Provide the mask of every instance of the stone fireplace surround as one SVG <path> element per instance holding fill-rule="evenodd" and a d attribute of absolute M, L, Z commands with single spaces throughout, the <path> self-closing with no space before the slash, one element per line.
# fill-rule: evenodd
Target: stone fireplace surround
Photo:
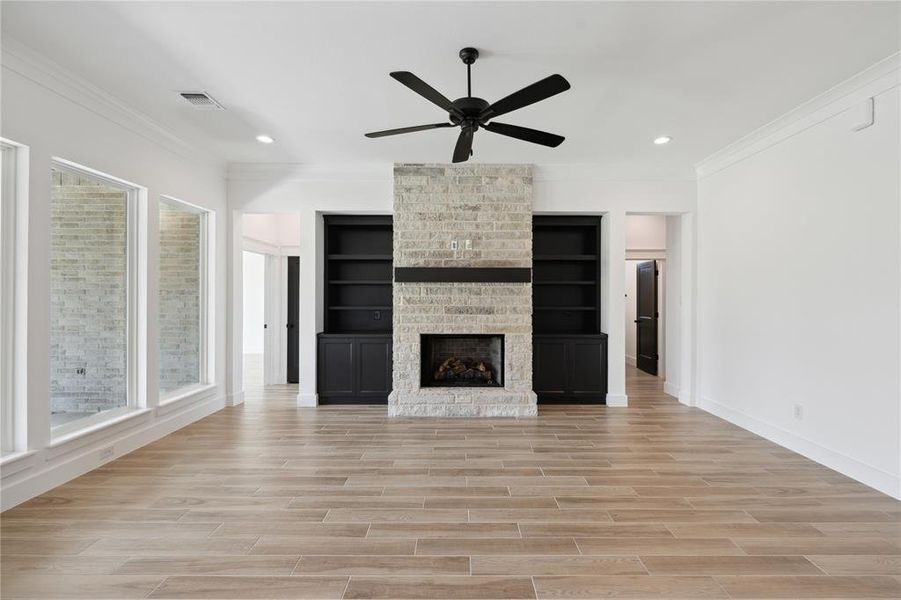
<path fill-rule="evenodd" d="M 532 389 L 532 283 L 416 282 L 393 282 L 393 388 L 388 401 L 389 416 L 525 417 L 537 415 L 537 398 Z M 476 164 L 462 166 L 435 164 L 396 164 L 394 170 L 394 267 L 461 267 L 466 268 L 505 267 L 532 268 L 532 166 Z M 495 334 L 504 336 L 504 387 L 421 387 L 421 334 Z M 458 250 L 452 249 L 452 241 L 457 240 Z"/>

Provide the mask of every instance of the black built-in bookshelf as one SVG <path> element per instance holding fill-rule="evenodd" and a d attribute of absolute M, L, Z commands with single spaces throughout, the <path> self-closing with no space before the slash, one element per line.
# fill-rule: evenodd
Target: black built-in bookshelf
<path fill-rule="evenodd" d="M 391 216 L 370 216 L 324 215 L 324 330 L 319 335 L 318 368 L 317 386 L 320 403 L 386 403 L 392 386 L 392 318 L 393 232 Z"/>
<path fill-rule="evenodd" d="M 567 402 L 602 403 L 606 400 L 607 383 L 606 336 L 601 330 L 601 217 L 569 216 L 533 216 L 533 387 L 542 403 Z"/>

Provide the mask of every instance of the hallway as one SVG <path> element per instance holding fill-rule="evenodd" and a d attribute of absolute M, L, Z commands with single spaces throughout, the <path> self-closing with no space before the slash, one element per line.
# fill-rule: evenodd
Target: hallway
<path fill-rule="evenodd" d="M 386 419 L 383 407 L 295 408 L 295 385 L 252 390 L 245 405 L 224 410 L 3 514 L 2 521 L 2 598 L 482 598 L 688 597 L 692 598 L 901 597 L 901 503 L 701 411 L 687 408 L 662 394 L 660 379 L 629 369 L 630 408 L 546 407 L 537 419 Z"/>

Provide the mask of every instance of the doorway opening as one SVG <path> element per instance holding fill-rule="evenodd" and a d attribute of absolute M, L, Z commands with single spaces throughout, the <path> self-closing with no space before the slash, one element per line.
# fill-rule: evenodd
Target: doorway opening
<path fill-rule="evenodd" d="M 264 386 L 295 385 L 299 383 L 299 367 L 300 261 L 299 257 L 300 219 L 297 213 L 277 214 L 246 214 L 242 214 L 243 281 L 244 304 L 243 313 L 243 378 L 245 391 L 251 392 Z"/>
<path fill-rule="evenodd" d="M 666 310 L 665 280 L 667 253 L 667 215 L 626 215 L 626 253 L 625 270 L 626 305 L 625 318 L 626 342 L 626 364 L 654 377 L 664 377 L 666 372 L 665 354 Z"/>
<path fill-rule="evenodd" d="M 245 250 L 243 254 L 243 378 L 245 389 L 253 389 L 262 387 L 264 380 L 264 365 L 265 331 L 268 325 L 265 321 L 265 255 Z"/>

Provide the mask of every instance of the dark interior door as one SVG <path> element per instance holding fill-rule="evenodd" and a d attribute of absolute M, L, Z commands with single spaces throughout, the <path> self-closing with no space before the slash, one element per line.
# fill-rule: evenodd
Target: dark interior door
<path fill-rule="evenodd" d="M 658 375 L 658 322 L 657 287 L 658 271 L 656 261 L 647 261 L 639 264 L 637 268 L 636 321 L 637 333 L 637 367 L 641 370 L 653 375 Z"/>
<path fill-rule="evenodd" d="M 299 383 L 299 304 L 299 257 L 288 257 L 287 308 L 287 383 Z"/>

